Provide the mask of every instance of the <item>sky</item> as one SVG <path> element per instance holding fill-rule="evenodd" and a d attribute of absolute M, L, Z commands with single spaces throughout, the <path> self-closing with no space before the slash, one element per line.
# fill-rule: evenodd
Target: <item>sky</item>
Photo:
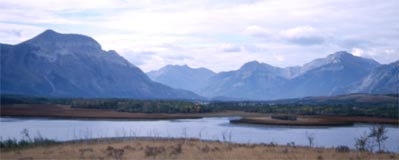
<path fill-rule="evenodd" d="M 168 64 L 181 65 L 186 64 L 192 67 L 205 67 L 217 72 L 237 69 L 245 63 L 254 60 L 281 67 L 302 65 L 316 58 L 321 58 L 338 51 L 348 51 L 355 55 L 374 59 L 384 64 L 399 60 L 399 0 L 393 0 L 219 0 L 97 0 L 0 0 L 0 43 L 16 44 L 31 38 L 47 29 L 52 29 L 61 33 L 76 33 L 91 36 L 101 44 L 104 50 L 114 50 L 145 72 L 158 69 Z"/>

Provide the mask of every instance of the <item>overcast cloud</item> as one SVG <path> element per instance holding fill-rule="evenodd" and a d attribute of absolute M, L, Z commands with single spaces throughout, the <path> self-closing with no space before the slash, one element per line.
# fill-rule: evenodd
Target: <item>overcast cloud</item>
<path fill-rule="evenodd" d="M 76 33 L 88 35 L 97 40 L 105 50 L 115 50 L 131 62 L 145 71 L 157 69 L 167 64 L 187 64 L 193 67 L 206 67 L 215 71 L 225 71 L 239 68 L 245 62 L 256 60 L 280 67 L 301 65 L 313 59 L 323 57 L 334 52 L 344 50 L 351 52 L 355 55 L 372 58 L 382 63 L 389 63 L 399 59 L 399 0 L 325 0 L 321 1 L 307 0 L 268 0 L 264 1 L 250 0 L 231 0 L 227 1 L 199 0 L 194 1 L 180 0 L 165 1 L 161 0 L 100 0 L 96 1 L 66 0 L 55 1 L 51 0 L 0 0 L 0 43 L 16 44 L 31 38 L 47 29 L 51 29 L 63 33 Z"/>

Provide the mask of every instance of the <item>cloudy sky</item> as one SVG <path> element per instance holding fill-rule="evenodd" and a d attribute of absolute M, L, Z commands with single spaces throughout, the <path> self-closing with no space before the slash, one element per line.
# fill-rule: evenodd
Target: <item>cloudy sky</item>
<path fill-rule="evenodd" d="M 237 69 L 244 63 L 252 60 L 256 60 L 277 66 L 283 67 L 303 64 L 313 59 L 322 57 L 340 50 L 345 50 L 359 56 L 373 58 L 382 63 L 388 63 L 399 59 L 399 0 L 391 0 L 269 0 L 262 1 L 254 0 L 157 0 L 102 0 L 91 1 L 75 0 L 0 0 L 0 43 L 16 44 L 30 38 L 49 28 L 62 33 L 76 33 L 88 35 L 97 40 L 105 50 L 115 50 L 134 64 L 146 71 L 157 69 L 167 64 L 187 64 L 193 67 L 206 67 L 215 71 L 223 71 Z"/>

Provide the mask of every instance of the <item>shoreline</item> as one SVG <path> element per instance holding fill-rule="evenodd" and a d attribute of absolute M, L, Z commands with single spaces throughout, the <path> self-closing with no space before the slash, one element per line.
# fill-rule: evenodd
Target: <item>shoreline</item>
<path fill-rule="evenodd" d="M 332 126 L 352 126 L 356 123 L 352 122 L 328 122 L 306 122 L 308 123 L 293 121 L 285 121 L 267 120 L 261 120 L 249 118 L 241 118 L 243 119 L 234 120 L 230 120 L 230 123 L 237 124 L 248 124 L 263 125 L 267 125 L 286 126 L 297 126 L 310 127 L 315 126 L 313 127 Z"/>
<path fill-rule="evenodd" d="M 296 126 L 352 126 L 357 123 L 372 124 L 382 124 L 393 125 L 398 127 L 399 121 L 398 119 L 377 118 L 375 117 L 352 117 L 330 116 L 312 116 L 294 115 L 299 118 L 296 120 L 286 120 L 274 119 L 270 117 L 243 117 L 240 119 L 234 120 L 230 120 L 230 123 L 237 124 L 245 124 L 268 125 L 275 125 Z"/>
<path fill-rule="evenodd" d="M 272 119 L 269 117 L 276 114 L 255 113 L 251 112 L 235 111 L 214 112 L 206 113 L 142 113 L 120 112 L 102 109 L 94 109 L 76 108 L 66 105 L 42 104 L 12 104 L 10 105 L 2 105 L 1 108 L 0 117 L 29 118 L 63 119 L 101 120 L 138 120 L 136 121 L 145 120 L 162 120 L 185 119 L 197 119 L 209 117 L 241 117 L 240 119 L 234 120 L 230 120 L 230 123 L 245 124 L 268 125 L 308 126 L 349 126 L 355 123 L 374 123 L 389 124 L 399 126 L 399 119 L 372 117 L 360 117 L 354 116 L 350 117 L 338 116 L 316 115 L 292 115 L 299 118 L 293 121 L 289 120 L 284 120 Z"/>
<path fill-rule="evenodd" d="M 101 119 L 108 120 L 106 119 L 136 120 L 157 120 L 180 119 L 196 119 L 208 117 L 223 117 L 246 116 L 261 116 L 266 115 L 261 113 L 253 113 L 238 111 L 211 112 L 209 113 L 143 113 L 123 112 L 119 112 L 110 110 L 100 109 L 96 109 L 74 108 L 70 106 L 66 105 L 42 104 L 14 104 L 10 105 L 5 105 L 1 106 L 0 117 L 30 117 L 34 118 L 38 117 L 40 118 L 71 119 Z"/>

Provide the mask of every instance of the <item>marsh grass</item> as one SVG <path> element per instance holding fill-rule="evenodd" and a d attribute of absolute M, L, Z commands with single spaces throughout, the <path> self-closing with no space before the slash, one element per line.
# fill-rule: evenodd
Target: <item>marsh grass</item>
<path fill-rule="evenodd" d="M 58 143 L 58 145 L 50 145 L 43 147 L 39 145 L 36 147 L 22 147 L 12 150 L 1 150 L 1 159 L 16 159 L 30 157 L 34 159 L 284 159 L 288 160 L 293 159 L 359 159 L 396 159 L 399 155 L 392 153 L 375 153 L 352 150 L 342 146 L 340 149 L 332 148 L 318 148 L 303 146 L 282 145 L 268 144 L 241 144 L 218 141 L 203 141 L 196 139 L 183 139 L 161 138 L 156 139 L 146 138 L 138 138 L 131 140 L 112 138 L 113 139 L 90 140 Z"/>
<path fill-rule="evenodd" d="M 9 140 L 0 141 L 0 149 L 3 151 L 21 149 L 34 147 L 41 146 L 50 146 L 55 144 L 59 144 L 60 142 L 48 139 L 40 139 L 26 140 L 22 140 L 18 141 L 15 139 L 7 139 Z"/>

